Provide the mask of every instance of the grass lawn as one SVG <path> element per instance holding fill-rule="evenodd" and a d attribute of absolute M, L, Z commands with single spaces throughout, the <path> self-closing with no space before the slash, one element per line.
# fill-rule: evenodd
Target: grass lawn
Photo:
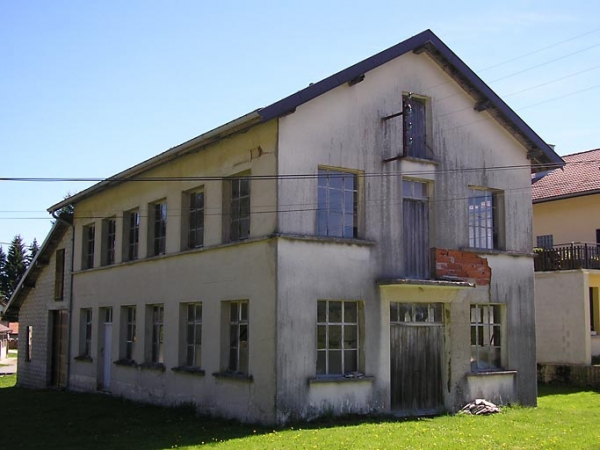
<path fill-rule="evenodd" d="M 187 408 L 168 409 L 137 404 L 107 396 L 51 391 L 31 391 L 14 387 L 15 376 L 0 377 L 0 406 L 11 414 L 3 414 L 2 429 L 11 431 L 1 435 L 2 448 L 15 449 L 149 449 L 153 450 L 177 448 L 278 449 L 558 449 L 600 449 L 600 393 L 570 388 L 540 387 L 539 408 L 506 407 L 501 414 L 486 417 L 454 416 L 406 420 L 383 418 L 356 418 L 297 425 L 274 429 L 249 426 L 197 417 Z"/>
<path fill-rule="evenodd" d="M 9 350 L 8 353 L 8 357 L 11 358 L 18 358 L 18 351 L 16 350 Z"/>

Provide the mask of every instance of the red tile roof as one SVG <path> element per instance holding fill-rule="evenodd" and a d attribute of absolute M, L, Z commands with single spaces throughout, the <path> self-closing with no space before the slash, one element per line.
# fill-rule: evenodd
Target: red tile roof
<path fill-rule="evenodd" d="M 563 156 L 566 165 L 561 169 L 556 169 L 551 173 L 533 183 L 532 188 L 532 194 L 533 202 L 547 201 L 560 198 L 579 196 L 589 194 L 596 191 L 600 192 L 600 149 L 594 149 L 589 151 Z"/>

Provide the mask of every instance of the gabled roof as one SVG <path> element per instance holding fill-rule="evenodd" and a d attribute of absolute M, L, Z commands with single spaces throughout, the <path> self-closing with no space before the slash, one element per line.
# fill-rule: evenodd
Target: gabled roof
<path fill-rule="evenodd" d="M 0 318 L 7 321 L 18 321 L 18 316 L 20 308 L 30 290 L 34 287 L 37 280 L 42 271 L 48 264 L 52 255 L 66 232 L 70 228 L 69 224 L 62 220 L 56 220 L 51 230 L 15 289 L 6 306 L 0 310 Z"/>
<path fill-rule="evenodd" d="M 562 169 L 557 169 L 540 179 L 534 182 L 532 186 L 532 194 L 533 202 L 537 203 L 573 197 L 600 193 L 600 149 L 596 149 L 584 152 L 563 156 L 563 158 L 566 163 Z"/>
<path fill-rule="evenodd" d="M 253 111 L 235 120 L 170 149 L 133 167 L 103 181 L 49 208 L 53 212 L 116 184 L 138 176 L 147 171 L 168 161 L 194 151 L 219 139 L 250 127 L 259 123 L 263 123 L 290 113 L 303 104 L 345 83 L 358 81 L 370 71 L 408 52 L 419 54 L 425 53 L 447 73 L 468 93 L 476 100 L 475 110 L 487 111 L 526 148 L 533 165 L 533 171 L 541 171 L 563 165 L 562 159 L 496 94 L 451 50 L 430 30 L 426 30 L 406 40 L 291 95 L 264 108 Z"/>

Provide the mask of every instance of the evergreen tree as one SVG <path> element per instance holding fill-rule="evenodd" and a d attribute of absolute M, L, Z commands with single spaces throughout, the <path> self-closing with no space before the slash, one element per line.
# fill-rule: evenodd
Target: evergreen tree
<path fill-rule="evenodd" d="M 4 270 L 4 274 L 6 278 L 6 290 L 5 294 L 9 299 L 18 284 L 22 276 L 25 272 L 27 268 L 27 258 L 25 245 L 20 235 L 18 235 L 13 238 L 9 247 Z"/>
<path fill-rule="evenodd" d="M 34 237 L 32 244 L 28 247 L 27 262 L 27 267 L 30 265 L 38 251 L 39 251 L 39 246 L 37 241 Z"/>

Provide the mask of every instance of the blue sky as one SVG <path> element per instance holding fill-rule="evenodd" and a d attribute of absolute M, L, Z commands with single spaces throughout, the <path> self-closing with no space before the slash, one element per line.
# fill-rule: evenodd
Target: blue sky
<path fill-rule="evenodd" d="M 30 177 L 49 178 L 105 178 L 237 117 L 275 101 L 428 28 L 434 32 L 497 92 L 535 131 L 562 155 L 600 147 L 597 106 L 600 102 L 600 3 L 585 0 L 560 1 L 451 2 L 435 0 L 421 3 L 383 0 L 374 3 L 339 1 L 170 1 L 141 0 L 89 2 L 75 1 L 7 0 L 0 3 L 0 178 Z M 41 244 L 51 226 L 46 208 L 92 184 L 83 182 L 32 182 L 0 181 L 0 242 L 3 247 L 18 233 L 29 244 L 35 236 Z"/>

